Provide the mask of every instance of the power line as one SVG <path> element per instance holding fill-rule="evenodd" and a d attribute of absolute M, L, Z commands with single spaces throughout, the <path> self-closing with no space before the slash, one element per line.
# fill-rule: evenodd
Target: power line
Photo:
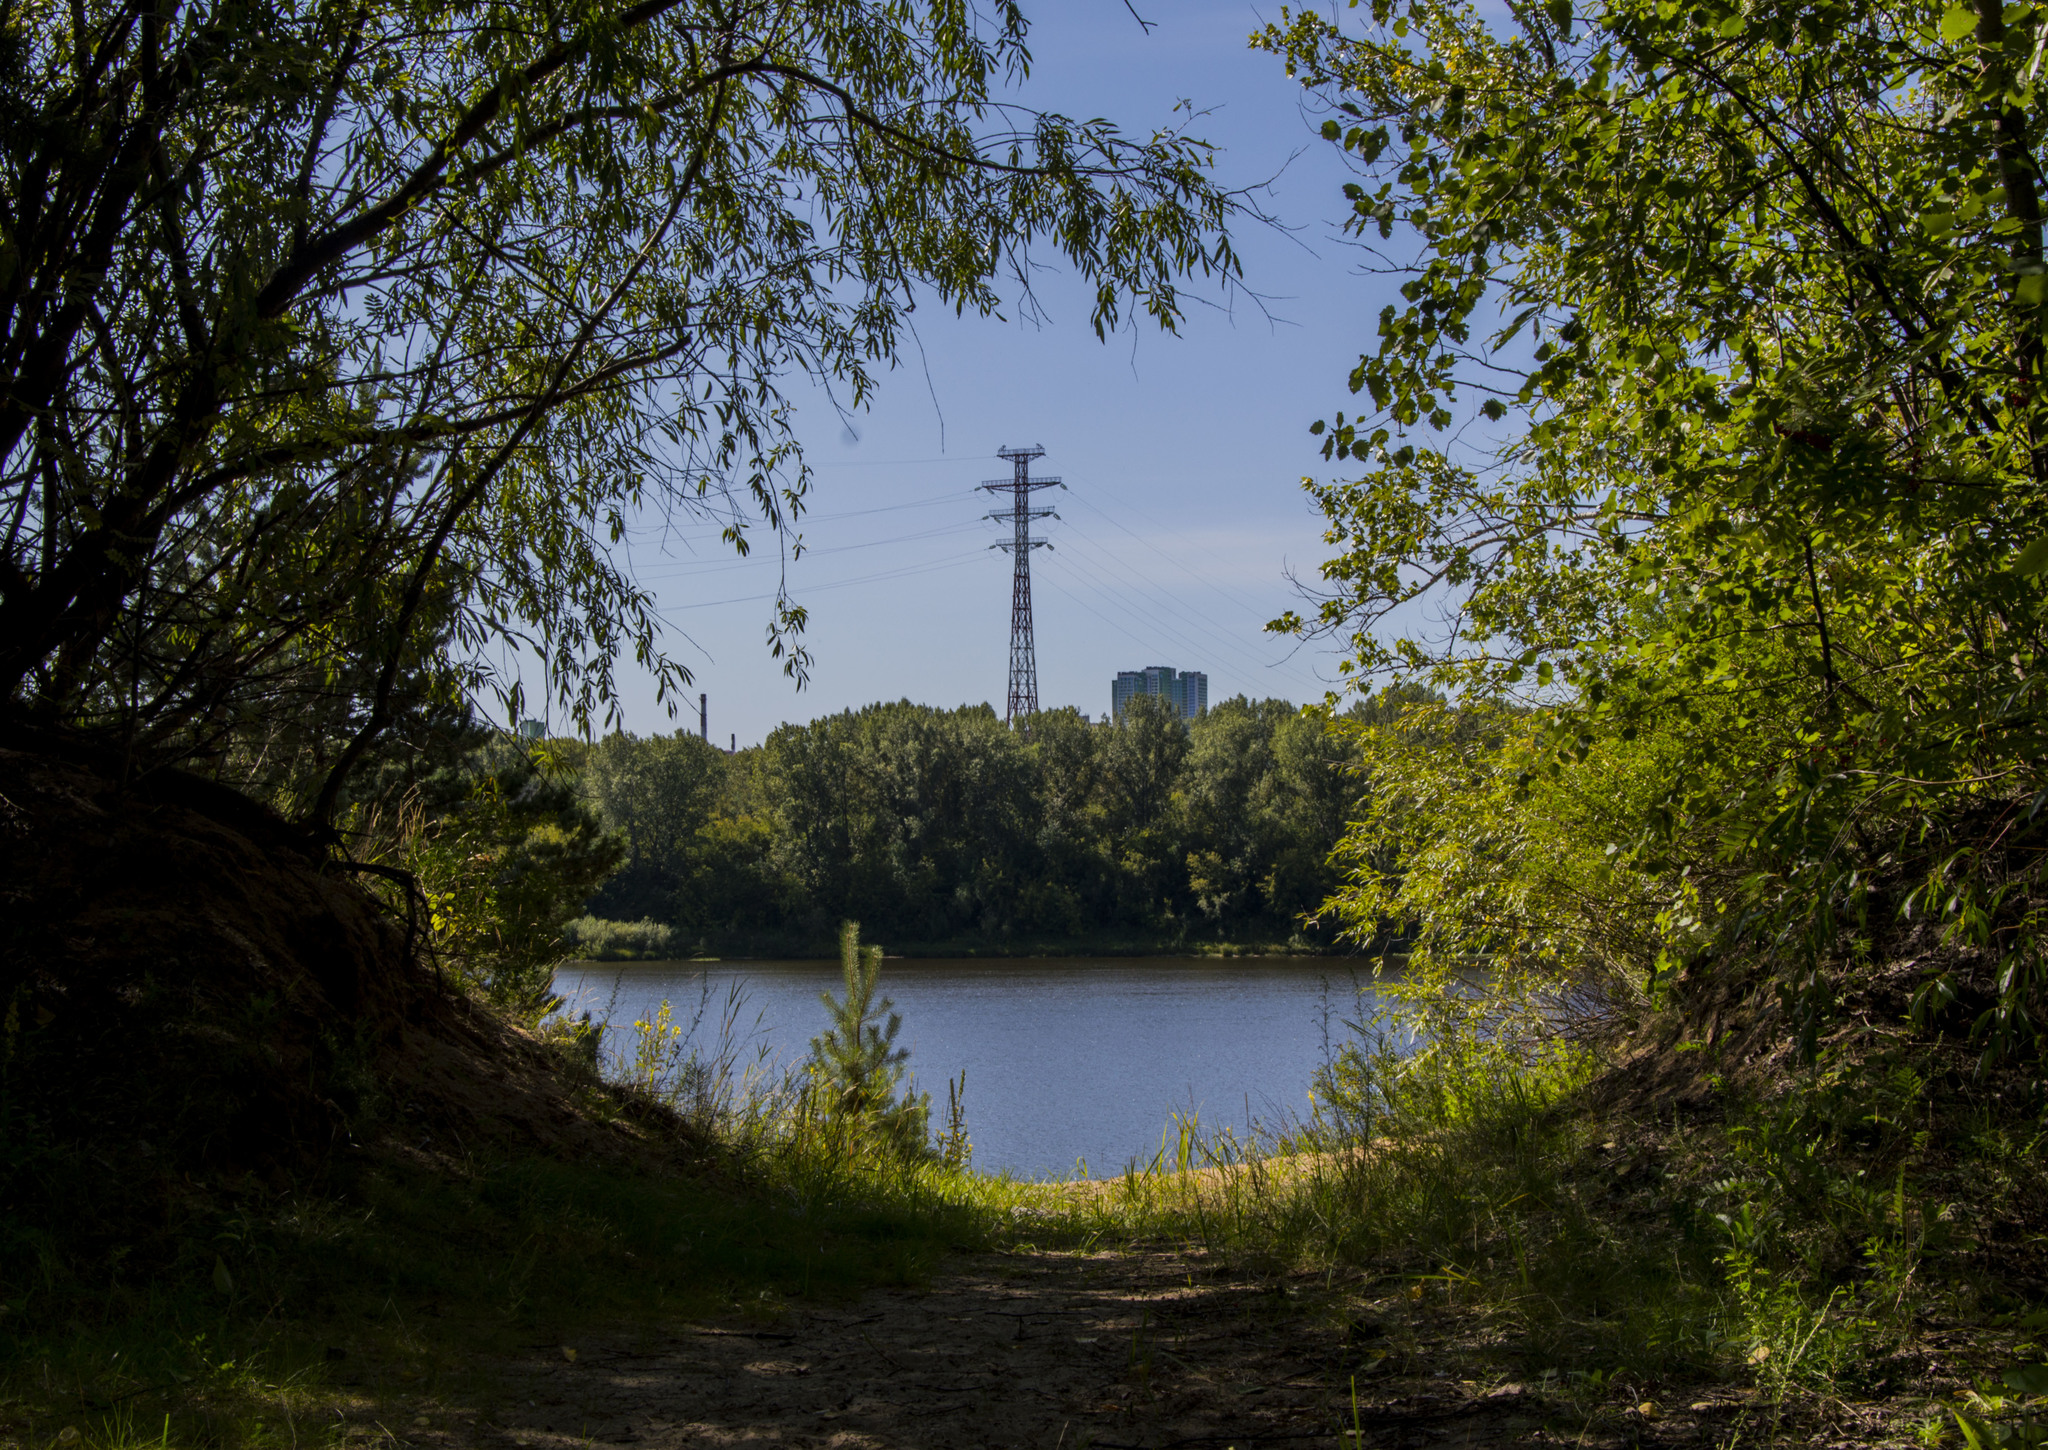
<path fill-rule="evenodd" d="M 936 497 L 895 504 L 841 511 L 829 514 L 804 514 L 800 521 L 808 523 L 834 522 L 845 519 L 954 503 L 964 496 L 963 491 L 956 488 Z M 723 529 L 697 534 L 671 534 L 668 538 L 684 544 L 714 543 L 724 539 Z M 640 532 L 643 537 L 661 534 L 661 529 L 651 527 Z M 633 538 L 636 531 L 630 528 L 626 532 L 629 540 Z"/>
<path fill-rule="evenodd" d="M 1228 637 L 1233 636 L 1245 626 L 1218 621 L 1182 597 L 1168 593 L 1164 587 L 1135 575 L 1119 574 L 1118 578 L 1128 581 L 1133 593 L 1137 593 L 1141 586 L 1153 590 L 1156 603 L 1176 617 L 1191 615 Z M 1098 551 L 1115 561 L 1107 546 L 1076 527 L 1062 538 L 1085 549 Z"/>
<path fill-rule="evenodd" d="M 967 523 L 946 525 L 925 531 L 847 544 L 804 548 L 802 557 L 826 556 L 847 552 L 919 541 L 979 530 L 979 520 Z M 717 563 L 697 564 L 685 561 L 636 572 L 636 579 L 658 580 L 663 578 L 696 577 L 766 567 L 771 560 L 765 556 L 761 558 L 738 559 Z"/>
<path fill-rule="evenodd" d="M 1080 608 L 1105 624 L 1121 633 L 1143 648 L 1153 648 L 1155 643 L 1140 636 L 1129 628 L 1106 615 L 1060 584 L 1056 579 L 1048 578 L 1047 583 L 1058 593 L 1064 596 Z"/>
<path fill-rule="evenodd" d="M 1141 641 L 1147 648 L 1158 649 L 1158 640 L 1163 636 L 1175 647 L 1199 657 L 1209 652 L 1190 636 L 1183 633 L 1172 623 L 1133 606 L 1129 602 L 1116 597 L 1091 576 L 1081 574 L 1062 559 L 1058 567 L 1077 586 L 1089 589 L 1151 630 L 1153 635 L 1152 641 Z"/>
<path fill-rule="evenodd" d="M 854 460 L 810 461 L 811 468 L 840 467 L 905 466 L 942 463 L 955 464 L 994 456 L 995 455 L 962 455 L 942 456 L 934 458 L 882 460 L 868 459 Z"/>
<path fill-rule="evenodd" d="M 808 594 L 881 582 L 959 567 L 984 557 L 984 551 L 976 550 L 933 563 L 883 571 L 874 574 L 816 584 L 804 584 L 800 590 L 794 587 L 788 592 Z M 776 599 L 779 591 L 668 606 L 661 613 L 667 613 Z"/>
<path fill-rule="evenodd" d="M 1200 582 L 1255 612 L 1260 612 L 1262 607 L 1251 603 L 1211 579 L 1205 578 L 1190 568 L 1185 562 L 1165 552 L 1150 538 L 1136 532 L 1088 500 L 1083 499 L 1081 504 L 1091 509 L 1110 524 L 1144 545 Z M 1236 561 L 1226 560 L 1212 551 L 1199 545 L 1191 545 L 1221 563 L 1234 567 Z M 1112 498 L 1112 501 L 1140 516 L 1142 520 L 1152 524 L 1156 521 L 1145 519 L 1139 510 Z"/>
<path fill-rule="evenodd" d="M 1101 601 L 1118 610 L 1150 632 L 1148 637 L 1119 626 L 1120 630 L 1148 649 L 1157 650 L 1162 640 L 1187 653 L 1195 661 L 1214 669 L 1218 665 L 1247 678 L 1248 693 L 1261 694 L 1260 681 L 1274 681 L 1274 668 L 1231 640 L 1197 639 L 1182 631 L 1175 623 L 1103 587 L 1100 580 L 1072 569 L 1062 561 L 1062 570 L 1073 583 L 1094 593 Z M 1291 670 L 1280 680 L 1305 689 L 1311 686 Z M 1102 613 L 1066 589 L 1062 591 L 1100 618 Z M 1224 657 L 1218 660 L 1219 646 Z M 1313 686 L 1320 693 L 1322 685 Z"/>
<path fill-rule="evenodd" d="M 1095 577 L 1077 576 L 1077 580 L 1112 597 L 1121 595 L 1120 606 L 1163 632 L 1172 634 L 1184 647 L 1194 649 L 1198 657 L 1220 648 L 1234 657 L 1238 667 L 1248 669 L 1255 677 L 1271 674 L 1275 669 L 1296 669 L 1286 660 L 1274 661 L 1263 657 L 1249 644 L 1239 639 L 1239 629 L 1221 623 L 1178 600 L 1164 596 L 1157 602 L 1163 613 L 1155 613 L 1151 603 L 1136 591 Z M 1207 622 L 1218 633 L 1195 642 L 1178 627 L 1187 612 Z M 1068 541 L 1083 546 L 1070 552 L 1085 555 L 1086 550 L 1101 550 L 1101 544 L 1078 532 Z M 1115 581 L 1119 576 L 1095 560 L 1094 572 Z"/>

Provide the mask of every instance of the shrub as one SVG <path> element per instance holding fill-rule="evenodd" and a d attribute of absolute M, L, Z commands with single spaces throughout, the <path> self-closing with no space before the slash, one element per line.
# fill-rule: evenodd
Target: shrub
<path fill-rule="evenodd" d="M 591 916 L 584 916 L 567 922 L 563 930 L 564 941 L 571 951 L 587 960 L 659 960 L 672 958 L 675 949 L 674 934 L 670 926 L 648 919 L 630 922 L 613 921 Z"/>

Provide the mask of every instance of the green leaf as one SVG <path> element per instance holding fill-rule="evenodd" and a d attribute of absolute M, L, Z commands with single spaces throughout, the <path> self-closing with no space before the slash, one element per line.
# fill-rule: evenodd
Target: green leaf
<path fill-rule="evenodd" d="M 1970 1450 L 1991 1450 L 2001 1442 L 1990 1426 L 1958 1410 L 1951 1411 Z"/>
<path fill-rule="evenodd" d="M 2021 306 L 2038 306 L 2048 295 L 2048 273 L 2035 272 L 2020 275 L 2015 286 L 2015 299 Z"/>
<path fill-rule="evenodd" d="M 2010 566 L 2011 572 L 2028 578 L 2048 570 L 2048 534 L 2030 544 L 2017 555 Z"/>
<path fill-rule="evenodd" d="M 2030 1395 L 2048 1395 L 2048 1364 L 2019 1365 L 2006 1370 L 2002 1376 L 2003 1384 L 2020 1393 Z"/>
<path fill-rule="evenodd" d="M 1957 5 L 1948 10 L 1943 16 L 1940 23 L 1940 33 L 1943 40 L 1954 43 L 1974 31 L 1977 24 L 1977 17 L 1973 10 L 1963 5 Z"/>

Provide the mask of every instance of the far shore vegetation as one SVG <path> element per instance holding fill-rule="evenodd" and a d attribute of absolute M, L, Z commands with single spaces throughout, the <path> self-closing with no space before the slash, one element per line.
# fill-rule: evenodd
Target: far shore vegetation
<path fill-rule="evenodd" d="M 1184 723 L 1163 702 L 1141 697 L 1114 722 L 1097 722 L 1072 709 L 1050 710 L 1013 729 L 985 705 L 946 710 L 899 701 L 779 728 L 761 745 L 729 754 L 687 731 L 644 738 L 616 732 L 593 743 L 549 740 L 540 748 L 626 852 L 568 932 L 572 952 L 598 960 L 701 956 L 832 956 L 838 921 L 857 917 L 901 955 L 1182 954 L 1221 950 L 1286 954 L 1351 951 L 1315 913 L 1340 880 L 1331 856 L 1356 808 L 1359 758 L 1352 737 L 1285 701 L 1236 697 Z M 1344 719 L 1358 725 L 1400 708 L 1394 698 L 1354 705 Z"/>

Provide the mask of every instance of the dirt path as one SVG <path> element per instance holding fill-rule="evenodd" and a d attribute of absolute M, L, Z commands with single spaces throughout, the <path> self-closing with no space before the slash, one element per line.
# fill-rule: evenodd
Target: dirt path
<path fill-rule="evenodd" d="M 1349 1376 L 1365 1368 L 1364 1445 L 1499 1445 L 1538 1429 L 1541 1418 L 1519 1385 L 1485 1386 L 1426 1376 L 1398 1387 L 1370 1370 L 1377 1356 L 1311 1302 L 1315 1288 L 1220 1276 L 1198 1255 L 1021 1252 L 960 1257 L 927 1288 L 874 1292 L 850 1307 L 794 1307 L 774 1321 L 695 1324 L 659 1337 L 546 1347 L 501 1368 L 506 1397 L 488 1414 L 432 1405 L 395 1438 L 417 1445 L 485 1445 L 557 1450 L 594 1445 L 876 1447 L 929 1450 L 945 1447 L 1318 1447 L 1350 1444 Z"/>

